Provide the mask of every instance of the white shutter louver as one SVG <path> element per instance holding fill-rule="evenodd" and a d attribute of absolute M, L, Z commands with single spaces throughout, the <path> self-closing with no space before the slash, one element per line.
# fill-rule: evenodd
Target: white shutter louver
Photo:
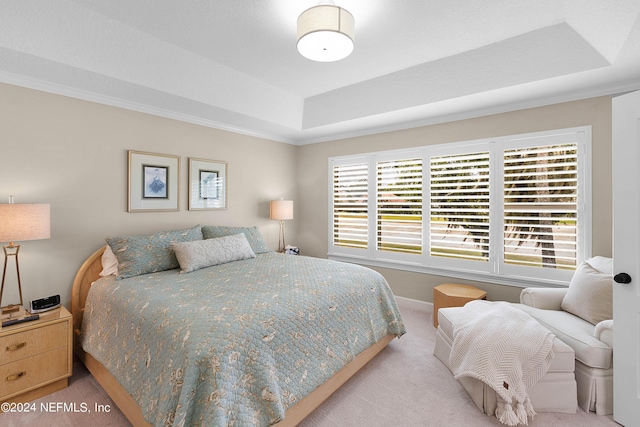
<path fill-rule="evenodd" d="M 367 163 L 339 165 L 333 167 L 333 242 L 334 246 L 340 246 L 366 249 L 368 245 L 368 167 Z"/>
<path fill-rule="evenodd" d="M 422 254 L 422 158 L 377 162 L 376 204 L 377 208 L 377 244 L 376 249 L 386 251 L 417 254 Z"/>
<path fill-rule="evenodd" d="M 431 157 L 430 166 L 430 255 L 468 260 L 489 261 L 489 256 L 490 168 L 490 152 L 480 152 L 454 155 Z"/>
<path fill-rule="evenodd" d="M 575 269 L 577 261 L 578 164 L 577 143 L 551 146 L 542 146 L 509 150 L 504 150 L 504 262 L 510 264 L 548 268 Z"/>

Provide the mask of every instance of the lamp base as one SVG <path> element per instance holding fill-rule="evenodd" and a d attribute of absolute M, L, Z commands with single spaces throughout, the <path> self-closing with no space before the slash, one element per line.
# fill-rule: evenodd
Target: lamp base
<path fill-rule="evenodd" d="M 0 317 L 1 320 L 17 318 L 27 315 L 27 311 L 20 305 L 16 304 L 12 304 L 1 308 L 1 312 Z"/>
<path fill-rule="evenodd" d="M 12 313 L 19 311 L 21 306 L 17 304 L 12 304 L 1 308 L 1 314 L 5 314 Z"/>
<path fill-rule="evenodd" d="M 18 260 L 18 256 L 20 245 L 16 245 L 12 242 L 7 246 L 3 246 L 4 256 L 4 265 L 1 284 L 0 287 L 0 306 L 1 306 L 3 297 L 6 275 L 8 261 L 8 257 L 14 257 L 15 261 L 17 282 L 20 299 L 20 304 L 11 304 L 1 307 L 1 315 L 10 314 L 12 315 L 18 312 L 23 306 L 23 301 Z"/>
<path fill-rule="evenodd" d="M 278 251 L 280 253 L 284 253 L 284 252 L 286 248 L 284 230 L 284 221 L 280 220 L 279 240 Z"/>

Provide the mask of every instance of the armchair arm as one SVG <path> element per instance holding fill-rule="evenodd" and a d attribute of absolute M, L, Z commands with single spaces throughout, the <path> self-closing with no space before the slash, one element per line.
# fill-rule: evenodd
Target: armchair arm
<path fill-rule="evenodd" d="M 594 332 L 594 337 L 606 344 L 613 349 L 613 320 L 603 320 L 596 325 Z"/>
<path fill-rule="evenodd" d="M 568 288 L 524 288 L 521 292 L 520 297 L 520 301 L 522 304 L 541 309 L 554 310 L 558 311 L 561 310 L 561 304 L 563 299 L 567 292 Z"/>

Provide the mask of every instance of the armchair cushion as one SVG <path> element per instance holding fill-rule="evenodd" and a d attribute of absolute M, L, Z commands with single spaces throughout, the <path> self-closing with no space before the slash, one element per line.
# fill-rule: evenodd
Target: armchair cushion
<path fill-rule="evenodd" d="M 596 368 L 607 369 L 612 366 L 612 347 L 601 341 L 595 336 L 594 329 L 594 325 L 566 311 L 542 309 L 532 307 L 522 304 L 513 304 L 518 308 L 526 312 L 535 318 L 544 326 L 548 329 L 559 339 L 574 349 L 576 359 L 590 367 Z"/>
<path fill-rule="evenodd" d="M 583 262 L 578 267 L 574 274 L 569 286 L 568 290 L 562 301 L 561 306 L 562 310 L 573 314 L 595 325 L 601 321 L 613 318 L 613 310 L 612 279 L 611 274 L 603 273 L 595 268 L 588 262 Z"/>

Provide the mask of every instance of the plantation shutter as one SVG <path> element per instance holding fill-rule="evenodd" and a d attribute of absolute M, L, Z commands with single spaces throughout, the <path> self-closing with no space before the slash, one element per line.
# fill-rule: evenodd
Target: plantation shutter
<path fill-rule="evenodd" d="M 367 249 L 368 245 L 368 163 L 363 163 L 337 165 L 333 166 L 333 245 L 338 246 Z"/>
<path fill-rule="evenodd" d="M 569 283 L 578 264 L 592 256 L 591 178 L 591 128 L 586 126 L 539 132 L 329 158 L 328 255 L 332 259 L 475 280 L 486 280 L 507 285 L 528 286 L 541 283 L 562 286 Z"/>
<path fill-rule="evenodd" d="M 575 269 L 578 256 L 577 248 L 578 218 L 578 148 L 576 143 L 539 146 L 504 151 L 504 262 L 508 264 L 549 268 Z"/>
<path fill-rule="evenodd" d="M 490 173 L 490 156 L 488 151 L 482 152 L 430 157 L 430 255 L 434 256 L 479 261 L 489 261 Z"/>
<path fill-rule="evenodd" d="M 422 158 L 397 160 L 377 162 L 376 177 L 376 215 L 377 250 L 403 253 L 422 254 Z"/>

